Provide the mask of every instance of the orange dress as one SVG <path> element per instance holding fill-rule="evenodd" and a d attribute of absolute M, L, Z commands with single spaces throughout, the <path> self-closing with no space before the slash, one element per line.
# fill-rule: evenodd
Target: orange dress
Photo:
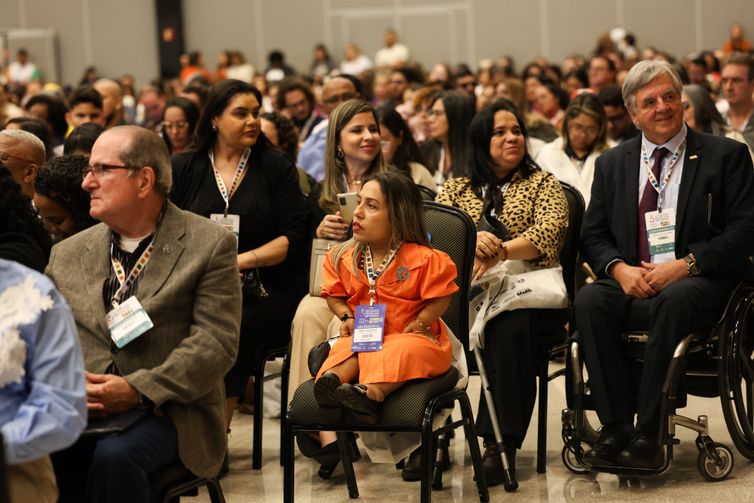
<path fill-rule="evenodd" d="M 376 281 L 376 303 L 386 305 L 386 316 L 382 351 L 357 353 L 359 368 L 359 383 L 405 382 L 412 379 L 437 377 L 449 369 L 452 355 L 451 345 L 445 325 L 438 320 L 432 326 L 432 332 L 437 335 L 438 343 L 422 335 L 403 332 L 404 328 L 415 319 L 424 306 L 426 301 L 450 295 L 459 289 L 454 282 L 457 275 L 456 267 L 447 254 L 415 243 L 407 243 L 402 245 L 392 261 Z M 323 274 L 322 297 L 337 297 L 346 298 L 349 308 L 355 313 L 357 305 L 369 303 L 369 288 L 367 276 L 362 269 L 356 275 L 353 270 L 354 247 L 342 254 L 336 271 L 331 260 L 332 252 L 326 257 Z M 355 354 L 351 351 L 352 337 L 341 337 L 333 346 L 317 377 Z"/>

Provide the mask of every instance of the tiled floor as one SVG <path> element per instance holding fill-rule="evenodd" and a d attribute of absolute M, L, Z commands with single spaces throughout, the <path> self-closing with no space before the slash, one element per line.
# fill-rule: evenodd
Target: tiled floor
<path fill-rule="evenodd" d="M 561 462 L 560 413 L 565 404 L 563 391 L 564 379 L 559 379 L 550 383 L 550 398 L 548 424 L 548 468 L 546 474 L 538 475 L 535 470 L 536 422 L 534 418 L 524 445 L 517 458 L 518 475 L 520 487 L 516 493 L 505 493 L 501 485 L 490 489 L 491 501 L 540 501 L 544 502 L 597 501 L 730 502 L 754 501 L 754 466 L 735 450 L 726 429 L 718 399 L 689 398 L 689 406 L 680 412 L 690 417 L 705 414 L 709 415 L 711 437 L 716 441 L 725 443 L 734 450 L 735 464 L 731 478 L 719 483 L 707 483 L 696 470 L 697 451 L 693 441 L 696 433 L 681 428 L 678 432 L 682 444 L 675 449 L 675 463 L 665 475 L 645 478 L 622 478 L 607 474 L 577 476 L 568 471 Z M 283 497 L 282 470 L 279 464 L 279 420 L 265 418 L 263 469 L 251 470 L 251 416 L 236 414 L 230 444 L 230 474 L 221 481 L 227 502 L 281 502 Z M 404 483 L 394 465 L 373 464 L 365 457 L 355 465 L 361 502 L 419 501 L 419 483 Z M 328 481 L 317 478 L 317 465 L 299 454 L 296 459 L 296 481 L 295 502 L 300 503 L 333 503 L 350 501 L 341 469 L 337 469 L 332 479 Z M 468 453 L 461 429 L 458 434 L 451 444 L 452 469 L 444 474 L 444 489 L 432 493 L 433 502 L 473 502 L 478 500 Z M 479 378 L 472 378 L 469 390 L 475 410 L 479 395 Z M 209 502 L 205 492 L 198 497 L 184 501 Z"/>

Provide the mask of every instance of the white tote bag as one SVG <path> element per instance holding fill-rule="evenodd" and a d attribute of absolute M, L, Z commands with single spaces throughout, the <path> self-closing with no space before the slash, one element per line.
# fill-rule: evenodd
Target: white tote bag
<path fill-rule="evenodd" d="M 553 309 L 568 307 L 567 293 L 560 265 L 546 268 L 535 268 L 525 261 L 517 260 L 507 260 L 486 271 L 479 281 L 473 282 L 469 313 L 470 319 L 470 345 L 472 349 L 477 345 L 484 346 L 483 335 L 486 322 L 502 312 L 520 309 Z"/>

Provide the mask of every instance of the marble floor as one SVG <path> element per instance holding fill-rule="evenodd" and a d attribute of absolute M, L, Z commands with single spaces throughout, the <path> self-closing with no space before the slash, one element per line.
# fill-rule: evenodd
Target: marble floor
<path fill-rule="evenodd" d="M 754 465 L 735 450 L 724 423 L 719 400 L 689 397 L 689 406 L 680 412 L 691 418 L 704 413 L 709 416 L 710 434 L 715 441 L 725 443 L 734 451 L 735 462 L 732 474 L 727 480 L 717 483 L 706 482 L 696 470 L 697 449 L 694 444 L 695 433 L 679 427 L 678 434 L 681 444 L 676 448 L 674 465 L 664 475 L 642 478 L 620 478 L 610 474 L 588 475 L 573 475 L 561 463 L 560 412 L 565 405 L 563 389 L 565 381 L 561 378 L 550 383 L 550 398 L 548 419 L 547 474 L 537 474 L 535 467 L 536 433 L 536 416 L 532 421 L 525 443 L 517 458 L 517 469 L 520 488 L 516 493 L 506 493 L 501 486 L 490 488 L 490 501 L 586 502 L 597 501 L 612 502 L 633 501 L 684 502 L 754 502 Z M 221 482 L 227 502 L 281 502 L 283 497 L 282 470 L 279 464 L 279 419 L 265 419 L 263 465 L 261 470 L 251 470 L 251 416 L 236 413 L 230 444 L 230 472 Z M 361 502 L 419 502 L 419 483 L 404 482 L 393 465 L 371 463 L 365 455 L 355 466 Z M 350 501 L 340 466 L 330 480 L 321 480 L 317 475 L 318 465 L 296 453 L 295 498 L 296 503 L 334 503 Z M 457 435 L 451 444 L 452 468 L 443 475 L 444 489 L 432 492 L 433 502 L 478 502 L 469 455 L 464 442 L 462 430 L 457 430 Z M 468 390 L 475 409 L 479 398 L 479 379 L 473 376 Z M 184 498 L 186 502 L 209 502 L 204 490 L 197 498 Z M 551 364 L 551 372 L 558 368 L 558 364 Z"/>

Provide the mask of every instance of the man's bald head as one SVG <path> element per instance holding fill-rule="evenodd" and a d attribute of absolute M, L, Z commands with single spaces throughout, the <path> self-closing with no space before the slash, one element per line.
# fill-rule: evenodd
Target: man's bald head
<path fill-rule="evenodd" d="M 93 86 L 98 93 L 102 96 L 103 112 L 106 122 L 105 127 L 109 128 L 119 124 L 122 119 L 122 103 L 123 95 L 121 87 L 117 82 L 109 79 L 100 79 L 95 82 Z"/>
<path fill-rule="evenodd" d="M 340 76 L 336 76 L 323 85 L 321 98 L 322 100 L 322 111 L 329 116 L 332 111 L 341 103 L 358 97 L 357 90 L 353 82 L 348 78 Z"/>
<path fill-rule="evenodd" d="M 24 194 L 31 198 L 34 194 L 34 182 L 38 166 L 44 165 L 46 152 L 44 143 L 36 136 L 26 131 L 20 130 L 2 130 L 0 134 L 0 156 L 14 179 L 21 187 Z"/>

